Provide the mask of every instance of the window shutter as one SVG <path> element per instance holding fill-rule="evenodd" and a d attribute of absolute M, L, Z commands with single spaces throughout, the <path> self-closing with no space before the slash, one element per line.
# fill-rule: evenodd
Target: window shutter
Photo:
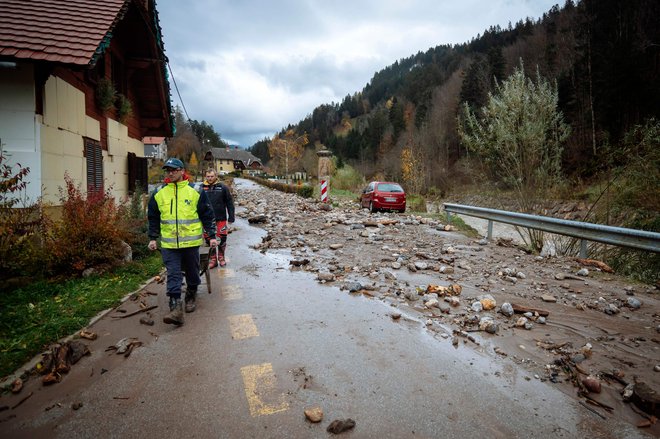
<path fill-rule="evenodd" d="M 88 138 L 84 138 L 85 152 L 87 172 L 87 190 L 88 194 L 98 194 L 103 193 L 104 189 L 103 184 L 103 167 L 102 148 L 100 142 Z"/>

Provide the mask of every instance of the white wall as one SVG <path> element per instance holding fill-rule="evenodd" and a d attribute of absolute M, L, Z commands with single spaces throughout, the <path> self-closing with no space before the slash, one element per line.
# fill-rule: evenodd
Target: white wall
<path fill-rule="evenodd" d="M 22 195 L 26 196 L 28 202 L 34 202 L 41 194 L 41 187 L 40 132 L 41 117 L 35 114 L 35 104 L 34 73 L 32 64 L 26 63 L 18 63 L 15 69 L 0 67 L 0 148 L 8 158 L 7 163 L 13 165 L 19 163 L 23 167 L 27 167 L 31 170 L 24 180 L 28 183 L 26 191 Z"/>

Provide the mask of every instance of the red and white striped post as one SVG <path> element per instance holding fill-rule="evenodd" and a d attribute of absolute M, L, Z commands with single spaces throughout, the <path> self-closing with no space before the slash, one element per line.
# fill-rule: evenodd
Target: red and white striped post
<path fill-rule="evenodd" d="M 321 202 L 326 203 L 327 203 L 328 199 L 327 188 L 328 190 L 328 184 L 327 180 L 321 180 Z"/>
<path fill-rule="evenodd" d="M 318 179 L 320 183 L 321 188 L 320 193 L 321 202 L 328 203 L 328 188 L 331 171 L 331 162 L 332 152 L 328 150 L 324 149 L 316 152 L 319 158 L 318 165 Z"/>

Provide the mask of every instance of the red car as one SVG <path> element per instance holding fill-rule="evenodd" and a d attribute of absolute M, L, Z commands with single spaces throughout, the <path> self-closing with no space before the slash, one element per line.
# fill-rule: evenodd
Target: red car
<path fill-rule="evenodd" d="M 401 186 L 397 183 L 391 182 L 381 182 L 375 181 L 370 183 L 362 192 L 361 199 L 361 207 L 368 207 L 371 213 L 380 210 L 396 210 L 400 212 L 404 212 L 406 207 L 406 197 L 405 192 Z"/>

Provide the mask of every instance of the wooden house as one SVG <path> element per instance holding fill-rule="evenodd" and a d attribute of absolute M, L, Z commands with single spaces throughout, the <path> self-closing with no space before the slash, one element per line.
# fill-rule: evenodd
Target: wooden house
<path fill-rule="evenodd" d="M 149 136 L 171 137 L 173 132 L 173 120 L 162 35 L 154 0 L 69 0 L 63 1 L 41 0 L 0 0 L 0 147 L 7 163 L 29 167 L 27 195 L 32 201 L 41 196 L 45 203 L 57 205 L 66 173 L 87 192 L 108 191 L 117 198 L 130 194 L 138 185 L 147 188 L 147 166 L 142 139 Z"/>

